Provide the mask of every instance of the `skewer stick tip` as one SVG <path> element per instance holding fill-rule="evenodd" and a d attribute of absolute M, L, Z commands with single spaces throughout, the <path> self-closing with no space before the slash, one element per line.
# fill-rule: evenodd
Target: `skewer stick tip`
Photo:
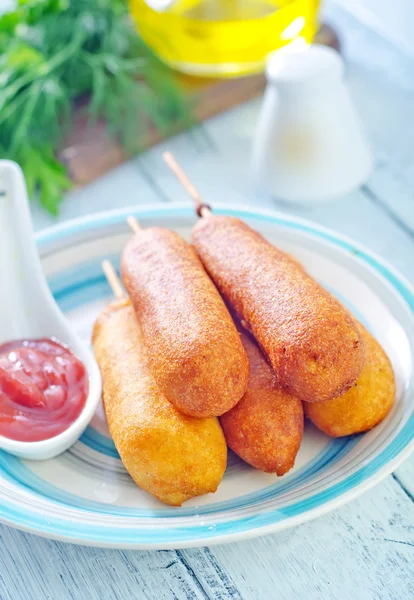
<path fill-rule="evenodd" d="M 175 158 L 171 152 L 169 151 L 164 151 L 162 155 L 164 160 L 167 164 L 176 164 L 177 162 L 175 159 Z"/>
<path fill-rule="evenodd" d="M 116 299 L 121 299 L 125 298 L 125 293 L 120 280 L 112 264 L 109 260 L 104 260 L 102 263 L 102 268 L 109 285 L 111 288 L 114 295 Z"/>
<path fill-rule="evenodd" d="M 203 217 L 208 217 L 211 213 L 211 209 L 208 205 L 204 203 L 202 198 L 198 191 L 176 159 L 172 153 L 166 150 L 162 155 L 165 162 L 192 199 L 198 216 Z"/>
<path fill-rule="evenodd" d="M 142 228 L 139 222 L 135 216 L 130 215 L 130 216 L 127 217 L 127 222 L 129 226 L 134 233 L 138 233 Z"/>

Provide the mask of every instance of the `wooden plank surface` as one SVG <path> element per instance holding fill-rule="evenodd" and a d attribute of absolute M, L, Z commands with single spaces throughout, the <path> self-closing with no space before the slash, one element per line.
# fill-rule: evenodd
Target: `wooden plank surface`
<path fill-rule="evenodd" d="M 391 477 L 384 482 L 348 506 L 315 521 L 298 527 L 281 535 L 214 548 L 215 556 L 231 574 L 234 582 L 243 598 L 258 600 L 262 598 L 284 600 L 304 599 L 341 600 L 397 600 L 412 598 L 414 594 L 413 561 L 414 551 L 413 505 L 411 500 L 402 494 L 399 485 Z"/>
<path fill-rule="evenodd" d="M 0 600 L 89 599 L 109 600 L 174 598 L 266 600 L 411 600 L 414 596 L 414 463 L 413 456 L 389 478 L 359 499 L 331 514 L 287 532 L 259 539 L 218 547 L 166 552 L 124 552 L 82 548 L 45 540 L 4 527 L 0 527 Z M 208 199 L 237 204 L 249 204 L 272 207 L 309 218 L 351 236 L 388 259 L 414 284 L 414 242 L 412 212 L 414 149 L 411 123 L 413 106 L 406 79 L 411 63 L 341 10 L 333 10 L 329 17 L 341 27 L 348 57 L 348 80 L 372 143 L 376 160 L 375 170 L 366 187 L 335 203 L 308 209 L 294 209 L 279 204 L 272 198 L 256 197 L 248 179 L 248 159 L 258 107 L 254 102 L 213 119 L 197 131 L 179 136 L 167 144 L 162 144 L 95 183 L 69 195 L 63 209 L 62 219 L 99 209 L 136 203 L 182 201 L 186 197 L 161 162 L 160 151 L 168 145 L 183 162 Z M 46 223 L 46 218 L 34 206 L 34 217 L 38 228 Z M 394 175 L 398 167 L 398 186 Z"/>
<path fill-rule="evenodd" d="M 206 594 L 192 574 L 191 569 L 175 551 L 165 552 L 126 552 L 111 550 L 98 550 L 49 541 L 2 526 L 0 530 L 0 540 L 2 551 L 0 555 L 0 600 L 39 600 L 43 599 L 58 600 L 146 599 L 169 600 L 173 598 L 206 599 Z"/>
<path fill-rule="evenodd" d="M 375 168 L 367 187 L 371 192 L 396 221 L 413 233 L 414 227 L 414 128 L 411 124 L 414 113 L 414 72 L 413 59 L 403 55 L 388 42 L 376 35 L 363 36 L 361 27 L 347 27 L 347 22 L 354 23 L 353 18 L 349 17 L 343 20 L 344 51 L 350 65 L 348 76 L 350 89 L 373 148 L 375 160 Z M 363 93 L 369 87 L 370 94 Z"/>
<path fill-rule="evenodd" d="M 109 136 L 106 129 L 105 122 L 101 120 L 93 124 L 88 121 L 85 100 L 79 104 L 75 113 L 71 132 L 64 144 L 59 154 L 60 159 L 66 164 L 69 174 L 76 185 L 86 185 L 126 161 L 127 157 L 123 149 L 116 139 Z M 235 79 L 203 79 L 180 75 L 179 82 L 184 93 L 187 97 L 195 121 L 201 123 L 206 119 L 243 103 L 257 96 L 263 91 L 265 84 L 265 77 L 261 74 Z M 327 25 L 322 25 L 315 37 L 317 43 L 331 46 L 339 49 L 339 41 L 335 31 Z M 154 145 L 165 137 L 148 122 L 140 144 L 144 149 Z M 182 130 L 187 124 L 177 122 L 167 137 Z"/>
<path fill-rule="evenodd" d="M 136 164 L 129 162 L 122 165 L 115 171 L 109 172 L 86 187 L 67 193 L 61 207 L 60 214 L 58 219 L 47 213 L 37 205 L 33 205 L 32 212 L 36 229 L 41 229 L 69 219 L 86 215 L 99 210 L 107 210 L 144 202 L 151 203 L 160 201 L 160 194 L 153 182 L 146 177 L 145 173 L 141 173 Z"/>
<path fill-rule="evenodd" d="M 126 153 L 116 139 L 108 135 L 106 125 L 102 119 L 95 124 L 89 125 L 85 106 L 81 105 L 75 114 L 72 131 L 59 154 L 60 159 L 66 164 L 69 175 L 76 185 L 85 185 L 125 162 L 127 158 Z M 207 118 L 248 100 L 260 94 L 264 87 L 265 81 L 262 75 L 234 80 L 221 80 L 217 81 L 203 80 L 197 84 L 192 79 L 187 79 L 182 82 L 192 109 L 193 116 L 196 121 L 200 122 Z M 143 148 L 149 147 L 160 141 L 164 136 L 152 126 L 148 124 L 141 143 Z M 183 129 L 184 124 L 177 123 L 176 127 L 171 128 L 170 135 Z"/>

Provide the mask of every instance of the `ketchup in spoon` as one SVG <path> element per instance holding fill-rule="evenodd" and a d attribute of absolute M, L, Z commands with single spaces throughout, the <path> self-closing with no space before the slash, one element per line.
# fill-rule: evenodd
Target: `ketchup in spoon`
<path fill-rule="evenodd" d="M 67 429 L 79 416 L 86 402 L 89 389 L 88 376 L 84 365 L 65 345 L 53 338 L 46 338 L 35 340 L 21 340 L 8 342 L 0 346 L 0 435 L 15 440 L 28 442 L 50 439 Z"/>

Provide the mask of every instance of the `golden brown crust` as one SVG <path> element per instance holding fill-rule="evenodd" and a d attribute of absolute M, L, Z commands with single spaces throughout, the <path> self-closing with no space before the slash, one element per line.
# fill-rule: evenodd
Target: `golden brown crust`
<path fill-rule="evenodd" d="M 270 244 L 258 233 L 236 218 L 214 215 L 199 220 L 193 231 L 193 243 L 207 271 L 223 296 L 240 318 L 244 326 L 252 332 L 274 368 L 279 384 L 293 395 L 309 402 L 321 402 L 342 394 L 354 384 L 360 374 L 364 360 L 364 350 L 361 337 L 351 316 L 334 297 L 313 280 L 297 262 Z"/>
<path fill-rule="evenodd" d="M 150 359 L 154 376 L 161 390 L 173 405 L 186 414 L 199 417 L 220 415 L 234 406 L 244 394 L 248 378 L 248 362 L 236 329 L 226 308 L 214 285 L 207 275 L 193 248 L 175 233 L 167 229 L 149 228 L 135 235 L 127 245 L 123 253 L 121 265 L 121 274 L 137 315 Z"/>
<path fill-rule="evenodd" d="M 392 366 L 384 350 L 371 334 L 359 323 L 359 328 L 366 347 L 366 358 L 364 366 L 355 386 L 341 396 L 323 403 L 314 404 L 304 403 L 305 414 L 317 427 L 332 437 L 338 437 L 368 431 L 382 421 L 391 409 L 395 399 L 395 378 Z"/>
<path fill-rule="evenodd" d="M 96 321 L 93 334 L 93 349 L 102 374 L 104 406 L 110 431 L 123 463 L 137 485 L 167 504 L 178 505 L 192 497 L 216 491 L 226 467 L 227 450 L 224 437 L 217 418 L 197 419 L 183 415 L 168 402 L 159 390 L 149 368 L 147 356 L 138 324 L 129 301 L 117 301 L 108 306 Z"/>
<path fill-rule="evenodd" d="M 280 476 L 287 472 L 293 467 L 301 442 L 303 434 L 304 420 L 302 404 L 300 400 L 281 389 L 277 383 L 275 375 L 271 367 L 257 345 L 248 334 L 240 330 L 242 342 L 248 356 L 250 367 L 250 374 L 248 387 L 246 393 L 237 405 L 227 413 L 221 416 L 220 420 L 228 446 L 245 461 L 256 468 L 269 473 L 275 473 Z"/>

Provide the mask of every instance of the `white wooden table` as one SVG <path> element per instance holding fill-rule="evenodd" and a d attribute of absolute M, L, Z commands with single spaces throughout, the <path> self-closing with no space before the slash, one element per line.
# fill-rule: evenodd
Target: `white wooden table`
<path fill-rule="evenodd" d="M 54 542 L 0 526 L 0 600 L 81 600 L 182 599 L 357 600 L 414 599 L 414 457 L 375 488 L 351 504 L 329 515 L 285 533 L 231 545 L 191 550 L 146 552 L 101 550 Z M 335 203 L 313 209 L 293 210 L 268 198 L 256 198 L 250 189 L 246 174 L 246 164 L 259 103 L 253 102 L 212 120 L 198 130 L 161 145 L 84 189 L 69 194 L 62 209 L 61 219 L 129 204 L 186 201 L 185 195 L 163 164 L 160 155 L 164 148 L 170 148 L 183 163 L 207 199 L 236 204 L 260 204 L 291 212 L 331 227 L 358 240 L 387 259 L 414 283 L 414 63 L 341 10 L 335 9 L 329 16 L 342 32 L 348 63 L 348 82 L 372 143 L 376 161 L 374 172 L 366 187 Z M 52 224 L 52 219 L 34 207 L 34 217 L 37 228 Z"/>

